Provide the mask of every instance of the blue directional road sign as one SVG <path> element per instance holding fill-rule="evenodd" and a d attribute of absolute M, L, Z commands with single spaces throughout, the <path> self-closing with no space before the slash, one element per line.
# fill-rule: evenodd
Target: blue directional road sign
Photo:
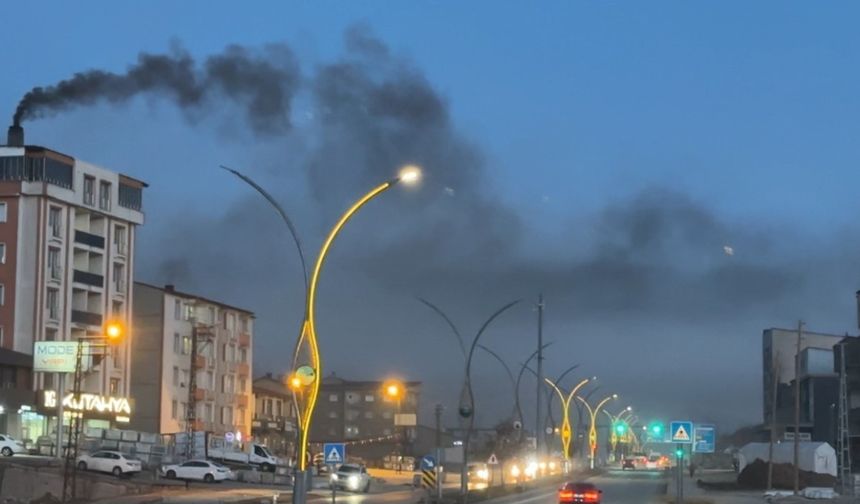
<path fill-rule="evenodd" d="M 436 462 L 435 458 L 431 455 L 424 455 L 421 460 L 420 466 L 422 470 L 432 470 L 436 467 Z"/>
<path fill-rule="evenodd" d="M 715 453 L 715 427 L 711 425 L 696 424 L 694 428 L 694 434 L 693 453 Z"/>
<path fill-rule="evenodd" d="M 676 443 L 689 444 L 693 444 L 693 423 L 690 421 L 673 421 L 670 425 L 669 436 L 670 434 L 670 442 Z"/>
<path fill-rule="evenodd" d="M 345 443 L 325 443 L 323 449 L 324 463 L 328 465 L 344 464 L 346 460 Z"/>

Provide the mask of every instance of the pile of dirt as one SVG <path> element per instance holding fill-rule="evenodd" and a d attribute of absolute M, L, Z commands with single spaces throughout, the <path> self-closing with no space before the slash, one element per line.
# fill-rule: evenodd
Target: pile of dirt
<path fill-rule="evenodd" d="M 768 464 L 757 458 L 753 463 L 747 465 L 738 477 L 738 486 L 745 489 L 766 489 L 767 484 Z M 786 463 L 774 463 L 773 468 L 773 487 L 777 489 L 792 489 L 794 484 L 794 465 Z M 837 478 L 827 474 L 822 474 L 801 470 L 799 474 L 800 488 L 813 487 L 834 487 Z"/>

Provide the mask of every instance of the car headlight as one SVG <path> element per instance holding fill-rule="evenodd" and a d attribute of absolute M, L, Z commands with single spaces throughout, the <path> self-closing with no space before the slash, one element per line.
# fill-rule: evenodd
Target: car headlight
<path fill-rule="evenodd" d="M 332 473 L 331 476 L 331 481 L 338 481 L 339 478 L 337 474 L 336 473 Z"/>
<path fill-rule="evenodd" d="M 485 480 L 485 481 L 489 479 L 489 473 L 487 469 L 481 469 L 477 471 L 477 475 L 479 479 Z"/>
<path fill-rule="evenodd" d="M 348 478 L 348 483 L 351 489 L 352 488 L 357 489 L 359 485 L 360 481 L 360 479 L 357 475 L 353 475 Z"/>
<path fill-rule="evenodd" d="M 514 478 L 518 478 L 520 474 L 520 470 L 518 466 L 516 465 L 515 465 L 511 467 L 511 474 Z"/>

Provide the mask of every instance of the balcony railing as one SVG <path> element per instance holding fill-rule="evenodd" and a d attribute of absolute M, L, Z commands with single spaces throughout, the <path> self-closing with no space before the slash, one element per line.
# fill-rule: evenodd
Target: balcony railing
<path fill-rule="evenodd" d="M 96 326 L 101 326 L 103 318 L 101 314 L 78 310 L 71 310 L 71 321 L 74 323 Z"/>
<path fill-rule="evenodd" d="M 251 337 L 250 333 L 246 332 L 240 332 L 238 339 L 238 343 L 240 347 L 249 347 L 251 343 Z"/>
<path fill-rule="evenodd" d="M 104 237 L 79 230 L 75 230 L 74 240 L 77 243 L 103 249 L 105 244 L 105 240 Z"/>
<path fill-rule="evenodd" d="M 247 408 L 248 404 L 248 396 L 246 395 L 238 395 L 237 398 L 237 403 L 238 407 L 243 408 Z"/>
<path fill-rule="evenodd" d="M 203 389 L 198 387 L 194 389 L 193 396 L 196 402 L 197 401 L 201 401 L 205 400 L 206 396 L 206 391 Z"/>
<path fill-rule="evenodd" d="M 241 362 L 236 365 L 236 373 L 240 376 L 245 376 L 247 377 L 249 375 L 250 367 L 248 363 L 241 363 Z"/>
<path fill-rule="evenodd" d="M 202 369 L 206 367 L 206 360 L 205 356 L 200 355 L 196 355 L 194 361 L 194 368 L 197 369 Z"/>
<path fill-rule="evenodd" d="M 104 284 L 104 277 L 101 275 L 75 269 L 73 272 L 73 281 L 79 283 L 91 286 L 103 288 Z"/>

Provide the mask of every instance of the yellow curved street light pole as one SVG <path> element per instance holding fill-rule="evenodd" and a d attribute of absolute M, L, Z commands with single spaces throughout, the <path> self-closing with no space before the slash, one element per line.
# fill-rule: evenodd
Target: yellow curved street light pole
<path fill-rule="evenodd" d="M 545 378 L 545 382 L 555 390 L 559 397 L 562 404 L 563 420 L 561 430 L 561 436 L 565 461 L 569 463 L 570 457 L 570 446 L 572 435 L 572 430 L 569 415 L 569 407 L 571 401 L 575 396 L 579 389 L 595 378 L 587 378 L 579 382 L 566 396 L 558 386 L 558 385 L 548 378 Z"/>
<path fill-rule="evenodd" d="M 590 455 L 590 468 L 594 470 L 595 460 L 595 455 L 597 444 L 596 417 L 603 406 L 609 401 L 618 398 L 618 394 L 613 394 L 600 401 L 596 407 L 592 408 L 583 398 L 576 396 L 586 407 L 590 417 L 589 441 Z"/>
<path fill-rule="evenodd" d="M 624 414 L 632 414 L 632 406 L 628 406 L 616 415 L 613 415 L 605 409 L 601 411 L 610 419 L 610 442 L 612 453 L 612 460 L 615 460 L 617 444 L 620 440 L 622 444 L 629 434 L 630 428 L 626 421 L 623 418 Z M 618 425 L 626 425 L 621 434 L 625 437 L 619 440 Z"/>
<path fill-rule="evenodd" d="M 304 472 L 307 468 L 307 457 L 309 430 L 319 392 L 322 368 L 316 332 L 316 303 L 317 287 L 323 265 L 333 242 L 344 226 L 364 205 L 399 182 L 410 184 L 417 182 L 420 177 L 420 169 L 410 166 L 401 170 L 399 176 L 375 187 L 358 200 L 341 216 L 324 241 L 314 266 L 308 288 L 306 315 L 301 335 L 293 357 L 294 373 L 303 376 L 311 375 L 302 386 L 308 387 L 305 404 L 302 412 L 297 412 L 300 428 L 300 443 L 298 461 L 299 471 Z M 303 373 L 297 373 L 301 368 L 296 367 L 303 344 L 307 344 L 310 360 L 309 366 L 310 370 Z"/>

